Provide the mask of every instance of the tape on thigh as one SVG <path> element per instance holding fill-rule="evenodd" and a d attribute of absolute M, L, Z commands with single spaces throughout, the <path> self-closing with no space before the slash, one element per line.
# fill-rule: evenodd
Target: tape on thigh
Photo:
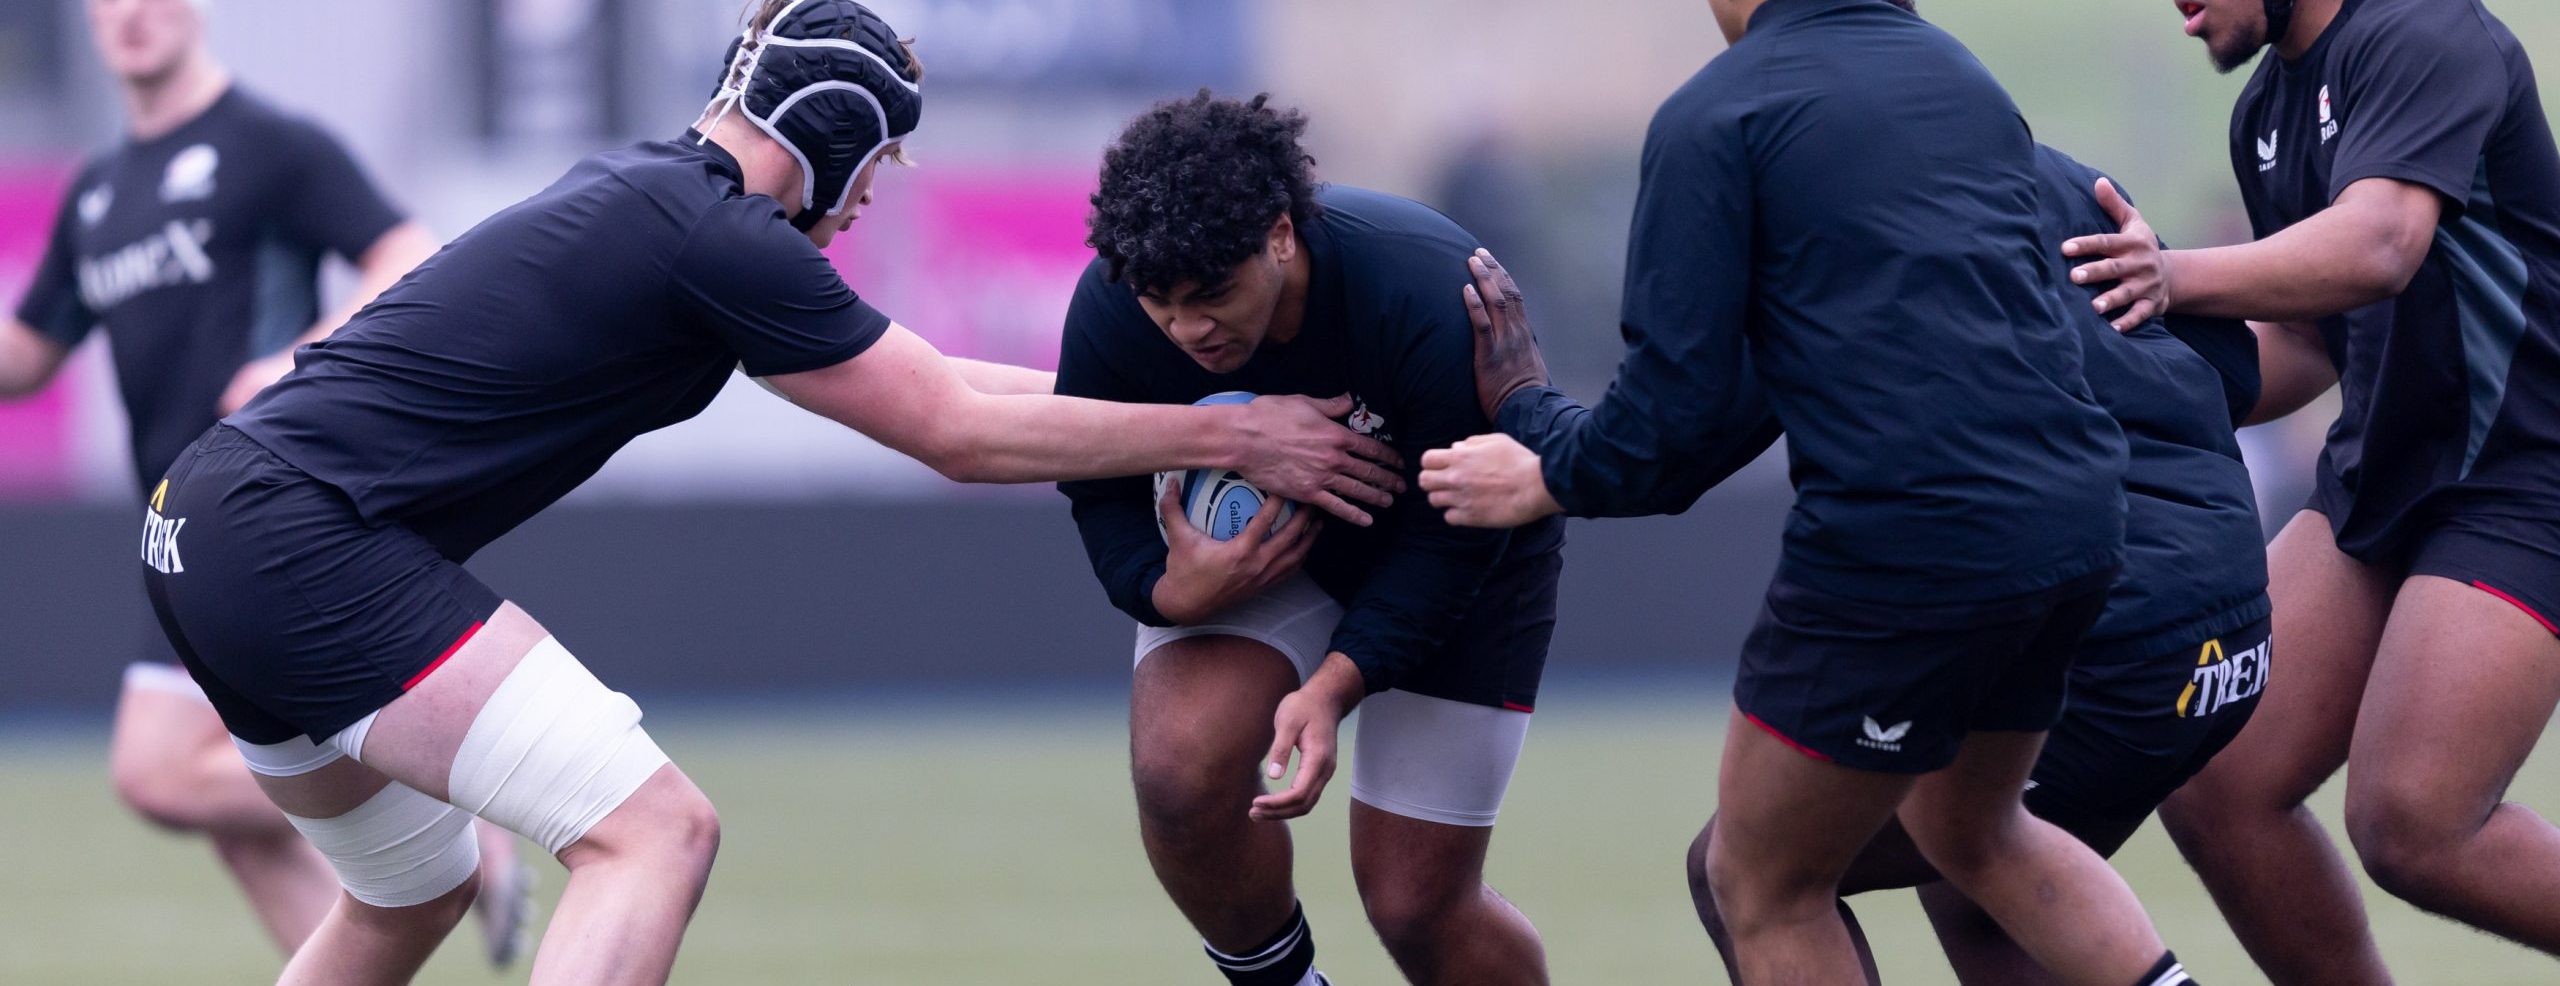
<path fill-rule="evenodd" d="M 554 854 L 579 840 L 669 760 L 640 727 L 641 711 L 626 695 L 608 689 L 552 638 L 537 644 L 492 694 L 467 731 L 450 771 L 449 788 L 456 806 L 524 835 Z"/>
<path fill-rule="evenodd" d="M 478 868 L 479 852 L 469 814 L 395 781 L 345 815 L 319 819 L 286 814 L 291 824 L 327 858 L 345 890 L 359 901 L 379 907 L 410 907 L 440 898 L 465 882 Z"/>

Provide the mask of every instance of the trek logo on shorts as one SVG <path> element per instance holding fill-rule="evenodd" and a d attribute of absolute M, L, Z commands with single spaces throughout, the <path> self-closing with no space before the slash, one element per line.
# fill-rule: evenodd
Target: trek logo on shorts
<path fill-rule="evenodd" d="M 1887 752 L 1901 752 L 1901 739 L 1909 732 L 1913 724 L 1909 720 L 1890 726 L 1884 726 L 1871 716 L 1862 717 L 1862 736 L 1857 739 L 1858 745 Z"/>
<path fill-rule="evenodd" d="M 143 561 L 153 569 L 165 575 L 179 574 L 184 570 L 177 544 L 177 539 L 186 518 L 165 518 L 161 513 L 168 484 L 164 478 L 155 489 L 146 512 L 141 552 Z"/>
<path fill-rule="evenodd" d="M 2181 718 L 2209 716 L 2228 705 L 2259 695 L 2266 681 L 2271 641 L 2262 641 L 2250 649 L 2226 656 L 2221 640 L 2216 638 L 2202 645 L 2197 666 L 2189 683 L 2178 698 L 2176 709 Z"/>

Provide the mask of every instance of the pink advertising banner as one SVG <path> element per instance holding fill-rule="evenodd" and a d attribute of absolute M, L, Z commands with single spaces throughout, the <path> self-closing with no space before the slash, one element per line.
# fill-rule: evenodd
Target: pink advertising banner
<path fill-rule="evenodd" d="M 912 172 L 883 169 L 878 204 L 838 240 L 830 252 L 854 288 L 870 303 L 949 354 L 1048 369 L 1055 365 L 1062 320 L 1077 280 L 1093 255 L 1084 244 L 1087 204 L 1093 178 L 1089 168 L 947 171 L 931 162 Z"/>
<path fill-rule="evenodd" d="M 0 498 L 50 498 L 70 495 L 75 487 L 72 457 L 74 384 L 64 380 L 32 398 L 13 402 L 0 399 Z M 11 316 L 41 258 L 69 170 L 58 166 L 0 165 L 0 301 Z"/>

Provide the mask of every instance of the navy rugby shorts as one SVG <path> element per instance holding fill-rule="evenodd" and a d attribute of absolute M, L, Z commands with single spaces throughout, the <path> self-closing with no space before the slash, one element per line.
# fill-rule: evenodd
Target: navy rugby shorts
<path fill-rule="evenodd" d="M 2071 672 L 2068 704 L 2034 768 L 2024 802 L 2031 812 L 2072 834 L 2104 856 L 2113 854 L 2172 793 L 2194 776 L 2238 735 L 2255 711 L 2268 676 L 2272 654 L 2269 622 L 2263 619 L 2235 631 L 2200 637 L 2144 659 L 2077 663 Z"/>
<path fill-rule="evenodd" d="M 143 548 L 146 585 L 163 632 L 235 737 L 264 746 L 299 735 L 320 743 L 399 697 L 455 652 L 499 607 L 500 597 L 418 535 L 396 524 L 368 525 L 342 491 L 304 473 L 229 426 L 216 425 L 181 455 L 149 500 Z"/>
<path fill-rule="evenodd" d="M 1949 604 L 1889 603 L 1847 599 L 1780 582 L 1771 585 L 1760 618 L 1746 641 L 1735 689 L 1735 704 L 1752 723 L 1810 757 L 1861 770 L 1905 774 L 1931 773 L 1952 763 L 1965 736 L 1976 731 L 2047 731 L 2058 722 L 2063 708 L 2067 673 L 2081 639 L 2098 618 L 2117 570 L 2113 567 L 2036 592 L 1992 601 Z"/>

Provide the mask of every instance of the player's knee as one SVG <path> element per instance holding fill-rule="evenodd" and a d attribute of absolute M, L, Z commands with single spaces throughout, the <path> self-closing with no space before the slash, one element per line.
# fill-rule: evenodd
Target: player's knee
<path fill-rule="evenodd" d="M 476 872 L 465 876 L 462 883 L 434 898 L 418 903 L 394 907 L 365 904 L 349 909 L 348 916 L 352 922 L 383 933 L 400 936 L 440 938 L 459 924 L 475 902 L 480 888 L 480 878 Z"/>
<path fill-rule="evenodd" d="M 175 831 L 189 831 L 200 827 L 202 820 L 200 811 L 188 793 L 184 778 L 171 758 L 132 753 L 119 749 L 111 759 L 110 776 L 116 796 L 131 811 L 152 825 Z"/>
<path fill-rule="evenodd" d="M 1937 872 L 1962 886 L 2017 859 L 2029 826 L 2038 824 L 2021 805 L 2014 803 L 1986 812 L 1906 812 L 1899 817 L 1913 843 Z"/>
<path fill-rule="evenodd" d="M 1198 826 L 1230 808 L 1239 819 L 1251 797 L 1250 786 L 1237 780 L 1240 775 L 1230 766 L 1210 763 L 1203 758 L 1141 752 L 1133 758 L 1132 780 L 1139 811 L 1152 829 L 1177 832 Z"/>
<path fill-rule="evenodd" d="M 1708 864 L 1708 856 L 1713 830 L 1711 823 L 1700 831 L 1687 848 L 1683 858 L 1684 874 L 1694 901 L 1703 906 L 1713 906 L 1713 884 Z"/>
<path fill-rule="evenodd" d="M 2366 873 L 2388 893 L 2424 906 L 2438 896 L 2443 877 L 2454 870 L 2444 860 L 2475 824 L 2464 825 L 2454 807 L 2428 792 L 2385 781 L 2371 784 L 2350 784 L 2346 807 L 2346 829 Z"/>
<path fill-rule="evenodd" d="M 1443 936 L 1444 925 L 1462 912 L 1467 896 L 1431 886 L 1400 883 L 1393 886 L 1361 886 L 1360 894 L 1365 913 L 1374 930 L 1390 953 L 1399 956 L 1427 954 Z M 1481 893 L 1481 887 L 1473 887 L 1466 892 Z"/>
<path fill-rule="evenodd" d="M 327 860 L 350 897 L 375 909 L 404 912 L 401 919 L 426 921 L 443 913 L 455 897 L 465 909 L 476 890 L 479 852 L 470 814 L 400 783 L 391 783 L 347 813 L 319 819 L 288 814 L 286 818 Z"/>
<path fill-rule="evenodd" d="M 716 856 L 722 840 L 722 826 L 716 807 L 699 789 L 687 784 L 683 792 L 658 811 L 652 825 L 647 827 L 671 856 L 697 864 L 706 870 Z"/>
<path fill-rule="evenodd" d="M 1826 881 L 1814 873 L 1773 858 L 1748 858 L 1718 839 L 1705 852 L 1706 889 L 1727 927 L 1737 934 L 1747 934 L 1756 929 L 1799 922 L 1831 913 L 1836 899 L 1836 881 Z"/>

